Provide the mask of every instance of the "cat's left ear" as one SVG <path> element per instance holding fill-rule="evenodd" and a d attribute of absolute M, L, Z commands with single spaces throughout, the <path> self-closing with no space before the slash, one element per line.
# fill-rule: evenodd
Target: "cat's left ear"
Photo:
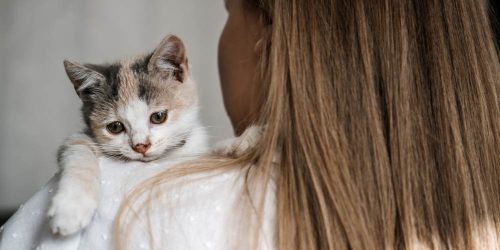
<path fill-rule="evenodd" d="M 98 91 L 96 91 L 105 80 L 105 77 L 100 73 L 84 65 L 66 60 L 64 60 L 64 64 L 65 70 L 69 78 L 73 84 L 75 90 L 79 97 L 83 100 L 94 94 Z"/>
<path fill-rule="evenodd" d="M 184 82 L 188 76 L 188 61 L 184 45 L 181 39 L 173 35 L 169 35 L 164 38 L 160 44 L 155 50 L 148 64 L 148 70 L 157 74 L 160 74 L 161 77 L 166 79 L 168 78 L 172 78 L 180 82 Z"/>

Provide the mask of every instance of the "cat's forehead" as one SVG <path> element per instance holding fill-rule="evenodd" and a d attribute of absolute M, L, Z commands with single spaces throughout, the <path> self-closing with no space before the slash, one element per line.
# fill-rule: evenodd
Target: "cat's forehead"
<path fill-rule="evenodd" d="M 148 64 L 152 54 L 145 55 L 127 58 L 111 64 L 103 65 L 87 65 L 103 75 L 106 79 L 103 98 L 108 99 L 105 101 L 112 101 L 119 105 L 123 105 L 133 100 L 140 99 L 150 103 L 156 103 L 171 100 L 172 96 L 179 88 L 178 84 L 169 84 L 168 82 L 162 81 L 148 72 Z"/>
<path fill-rule="evenodd" d="M 193 105 L 196 101 L 196 88 L 193 82 L 189 79 L 182 83 L 174 80 L 169 80 L 161 79 L 148 71 L 148 64 L 152 54 L 147 54 L 124 59 L 111 64 L 101 65 L 85 65 L 102 74 L 105 78 L 105 82 L 102 88 L 103 92 L 89 110 L 93 120 L 105 120 L 112 114 L 117 114 L 122 110 L 126 110 L 135 107 L 129 105 L 139 102 L 145 103 L 149 108 L 154 109 L 160 107 L 171 110 L 176 109 L 182 109 Z"/>

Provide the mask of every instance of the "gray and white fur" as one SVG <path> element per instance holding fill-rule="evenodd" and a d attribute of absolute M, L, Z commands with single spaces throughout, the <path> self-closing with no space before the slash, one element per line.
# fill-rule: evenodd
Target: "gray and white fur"
<path fill-rule="evenodd" d="M 66 72 L 83 104 L 82 112 L 86 127 L 83 132 L 70 136 L 60 148 L 58 155 L 58 163 L 60 171 L 58 188 L 48 211 L 52 231 L 57 234 L 68 235 L 77 232 L 88 225 L 98 205 L 100 186 L 100 172 L 98 158 L 102 156 L 113 158 L 120 161 L 137 161 L 148 162 L 167 158 L 200 154 L 206 150 L 206 134 L 198 118 L 198 103 L 195 83 L 190 78 L 185 48 L 181 40 L 174 36 L 166 36 L 153 53 L 105 65 L 80 64 L 68 61 L 64 62 Z"/>

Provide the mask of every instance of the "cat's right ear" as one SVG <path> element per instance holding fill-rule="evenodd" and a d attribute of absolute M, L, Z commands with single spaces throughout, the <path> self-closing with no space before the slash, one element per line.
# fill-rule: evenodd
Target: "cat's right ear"
<path fill-rule="evenodd" d="M 78 63 L 72 62 L 64 59 L 64 64 L 65 70 L 70 80 L 73 84 L 75 90 L 79 97 L 83 99 L 84 98 L 91 94 L 93 89 L 99 85 L 104 81 L 105 81 L 105 77 L 100 73 L 96 71 Z"/>
<path fill-rule="evenodd" d="M 159 46 L 155 50 L 152 55 L 148 64 L 148 71 L 157 73 L 163 78 L 167 78 L 172 77 L 179 82 L 183 82 L 188 76 L 188 62 L 186 54 L 186 50 L 183 43 L 181 39 L 176 36 L 172 35 L 167 35 L 161 42 Z"/>

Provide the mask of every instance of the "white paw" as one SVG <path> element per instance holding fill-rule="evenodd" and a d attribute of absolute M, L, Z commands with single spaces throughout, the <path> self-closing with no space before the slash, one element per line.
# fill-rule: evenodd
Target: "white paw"
<path fill-rule="evenodd" d="M 259 126 L 251 126 L 245 130 L 241 136 L 224 140 L 216 144 L 212 151 L 215 155 L 230 156 L 240 156 L 244 153 L 249 149 L 254 147 L 257 143 L 261 136 L 262 132 L 262 128 Z"/>
<path fill-rule="evenodd" d="M 87 226 L 90 222 L 97 207 L 97 202 L 95 198 L 91 197 L 91 195 L 84 192 L 72 192 L 65 191 L 55 194 L 47 214 L 49 218 L 51 230 L 54 234 L 67 235 L 73 234 Z"/>

